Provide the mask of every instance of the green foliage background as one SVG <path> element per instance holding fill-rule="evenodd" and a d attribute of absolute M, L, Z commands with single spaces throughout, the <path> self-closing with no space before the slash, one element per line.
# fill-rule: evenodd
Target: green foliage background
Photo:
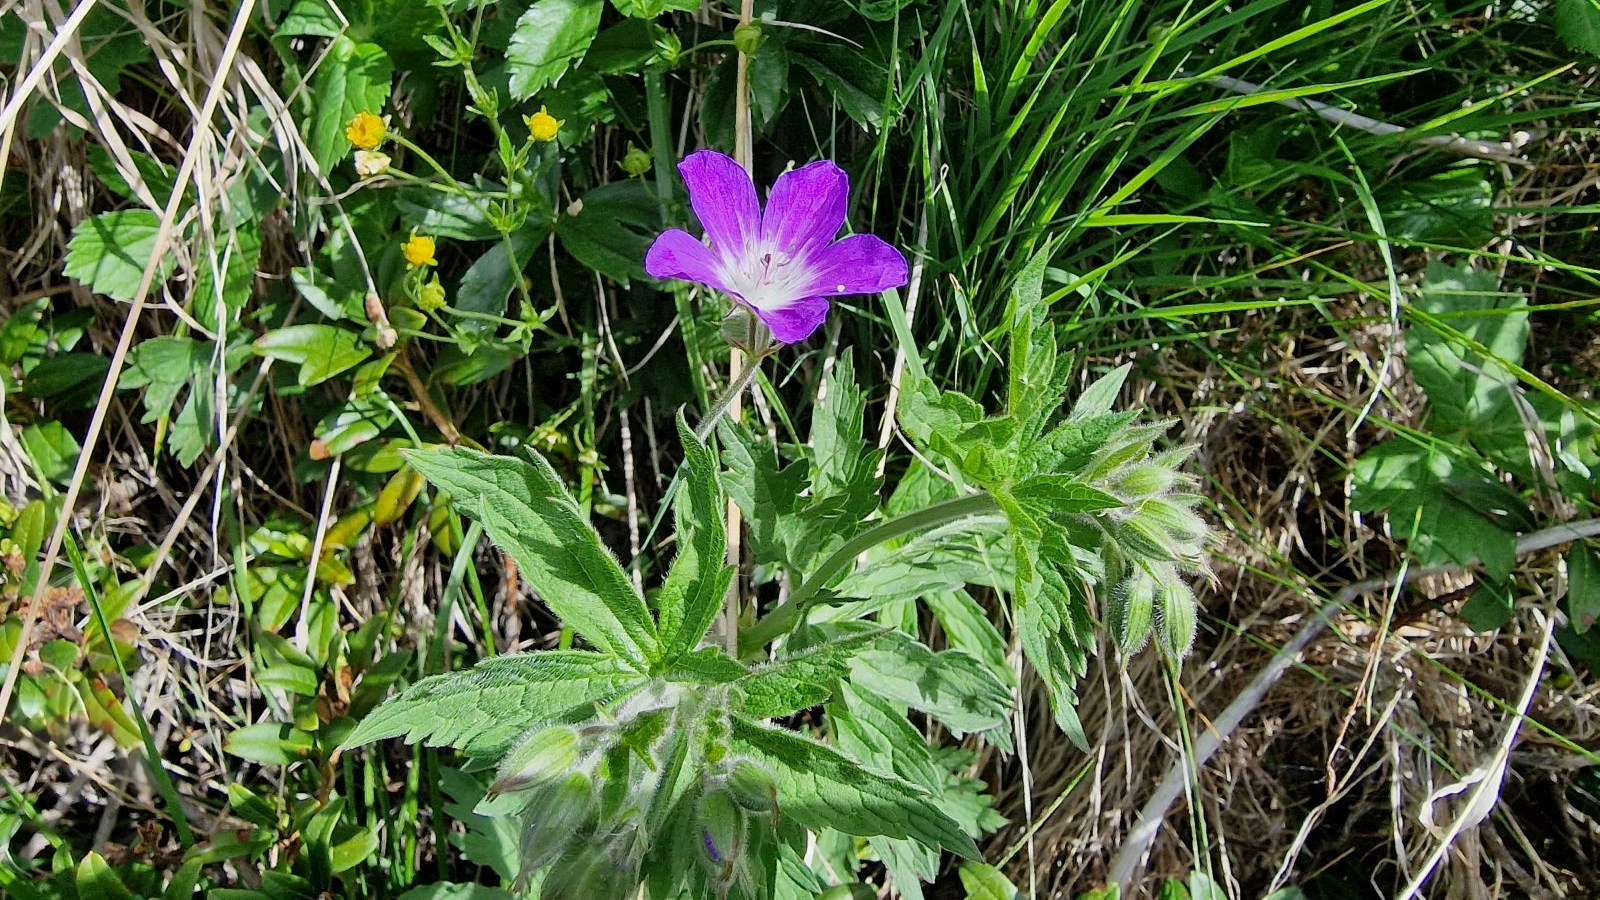
<path fill-rule="evenodd" d="M 695 553 L 709 571 L 726 536 L 668 523 L 673 476 L 685 462 L 675 412 L 706 410 L 726 373 L 717 302 L 644 277 L 641 261 L 654 233 L 690 220 L 673 162 L 694 148 L 734 146 L 737 9 L 709 0 L 364 1 L 58 6 L 30 0 L 0 11 L 0 106 L 4 428 L 0 650 L 9 688 L 0 758 L 0 888 L 17 897 L 502 897 L 516 874 L 516 825 L 474 813 L 488 776 L 439 744 L 501 750 L 526 729 L 501 721 L 408 722 L 379 733 L 427 742 L 336 752 L 385 697 L 433 678 L 483 680 L 484 710 L 604 697 L 629 677 L 571 645 L 675 658 L 711 623 L 668 565 Z M 993 548 L 1067 545 L 1049 514 L 1096 497 L 1051 478 L 1087 431 L 1101 442 L 1133 426 L 1110 410 L 1143 406 L 1179 424 L 1162 440 L 1195 445 L 1214 541 L 1196 652 L 1217 670 L 1257 671 L 1280 632 L 1352 583 L 1405 571 L 1444 579 L 1369 597 L 1342 612 L 1442 683 L 1462 686 L 1480 732 L 1521 726 L 1568 767 L 1508 766 L 1592 816 L 1596 741 L 1576 711 L 1599 655 L 1600 559 L 1592 542 L 1597 427 L 1592 159 L 1600 6 L 1579 0 L 1508 10 L 1481 2 L 1064 3 L 1023 0 L 786 0 L 754 4 L 761 40 L 749 69 L 757 183 L 813 158 L 833 157 L 852 175 L 851 224 L 906 248 L 916 272 L 906 291 L 838 304 L 825 332 L 764 368 L 746 425 L 718 431 L 722 489 L 748 512 L 747 594 L 769 612 L 868 521 L 952 499 L 940 471 L 1003 498 L 1005 516 L 966 534 L 909 535 L 818 595 L 813 641 L 846 640 L 863 617 L 911 641 L 814 665 L 854 686 L 771 700 L 771 714 L 927 794 L 994 867 L 961 865 L 891 836 L 856 842 L 837 832 L 778 866 L 793 897 L 864 881 L 917 897 L 919 875 L 972 898 L 1096 889 L 1158 770 L 1126 772 L 1101 833 L 1062 831 L 1057 861 L 1021 852 L 1030 827 L 1077 828 L 1042 813 L 1117 782 L 1092 752 L 1039 745 L 1034 719 L 1096 748 L 1121 739 L 1128 703 L 1077 698 L 1077 678 L 1126 666 L 1159 720 L 1148 758 L 1164 769 L 1222 703 L 1137 650 L 1116 592 L 1059 605 L 999 602 L 1035 560 Z M 1155 892 L 1266 894 L 1293 880 L 1312 896 L 1366 895 L 1387 813 L 1364 816 L 1292 781 L 1338 754 L 1273 745 L 1268 793 L 1297 816 L 1262 824 L 1276 853 L 1302 823 L 1350 813 L 1345 835 L 1319 829 L 1282 875 L 1211 840 L 1237 820 L 1172 817 L 1149 874 L 1182 876 Z M 1484 829 L 1525 827 L 1532 883 L 1593 884 L 1592 834 L 1529 823 L 1547 804 L 1509 793 Z M 1512 707 L 1527 667 L 1482 671 L 1393 629 L 1420 621 L 1454 641 L 1473 631 L 1522 661 L 1548 622 L 1559 653 L 1531 674 L 1545 706 Z M 548 461 L 499 475 L 552 502 L 528 508 L 483 485 L 453 484 L 406 452 L 441 444 Z M 1376 725 L 1447 784 L 1483 758 L 1422 725 Z M 1022 725 L 943 701 L 891 677 L 911 661 L 957 677 L 958 695 L 1021 698 Z M 589 542 L 627 562 L 573 579 L 501 538 Z M 345 129 L 364 110 L 388 117 L 390 173 L 361 179 Z M 554 699 L 544 678 L 493 676 L 511 649 L 551 649 L 577 672 Z M 1326 660 L 1304 687 L 1352 708 L 1369 683 Z M 1500 872 L 1452 861 L 1431 882 L 1440 891 Z M 408 267 L 402 246 L 415 234 L 436 240 L 438 266 Z M 562 122 L 555 142 L 532 141 L 525 118 L 542 108 Z M 680 487 L 691 510 L 719 502 L 702 472 Z M 649 622 L 652 584 L 692 621 Z M 536 604 L 526 585 L 553 577 L 574 587 Z M 909 735 L 927 741 L 905 759 L 871 756 Z M 1026 359 L 1033 330 L 1061 348 L 1060 357 Z"/>

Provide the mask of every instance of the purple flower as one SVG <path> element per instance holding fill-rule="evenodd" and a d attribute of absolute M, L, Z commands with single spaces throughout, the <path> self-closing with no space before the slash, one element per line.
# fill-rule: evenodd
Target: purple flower
<path fill-rule="evenodd" d="M 651 276 L 695 281 L 724 292 L 755 312 L 780 343 L 802 342 L 822 324 L 828 309 L 828 296 L 875 293 L 907 283 L 909 267 L 902 253 L 876 236 L 860 234 L 833 241 L 845 221 L 849 177 L 832 161 L 820 160 L 778 176 L 763 212 L 750 176 L 734 159 L 713 150 L 701 150 L 686 157 L 679 165 L 694 210 L 711 242 L 709 247 L 680 228 L 661 233 L 648 252 L 644 267 Z"/>

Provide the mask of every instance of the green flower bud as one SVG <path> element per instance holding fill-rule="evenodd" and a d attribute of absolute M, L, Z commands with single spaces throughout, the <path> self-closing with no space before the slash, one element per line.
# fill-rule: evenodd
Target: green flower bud
<path fill-rule="evenodd" d="M 1196 599 L 1191 588 L 1174 571 L 1171 578 L 1160 582 L 1160 609 L 1156 640 L 1163 652 L 1171 658 L 1180 659 L 1188 653 L 1194 641 L 1197 620 Z"/>
<path fill-rule="evenodd" d="M 1116 474 L 1111 485 L 1112 492 L 1122 497 L 1131 499 L 1151 496 L 1163 493 L 1170 489 L 1176 478 L 1176 473 L 1168 467 L 1146 463 L 1127 467 Z"/>
<path fill-rule="evenodd" d="M 581 772 L 575 772 L 555 783 L 546 786 L 532 796 L 523 811 L 522 831 L 519 842 L 520 857 L 524 872 L 531 873 L 555 861 L 593 823 L 596 811 L 595 793 L 591 777 Z"/>
<path fill-rule="evenodd" d="M 640 177 L 649 172 L 652 166 L 652 160 L 649 153 L 639 148 L 630 142 L 627 150 L 619 165 L 629 176 Z"/>
<path fill-rule="evenodd" d="M 1117 533 L 1124 550 L 1130 555 L 1143 558 L 1152 562 L 1169 562 L 1180 558 L 1179 549 L 1167 532 L 1144 516 L 1136 514 L 1123 522 Z"/>
<path fill-rule="evenodd" d="M 557 725 L 539 730 L 521 742 L 502 762 L 497 772 L 497 778 L 487 791 L 491 797 L 506 792 L 534 789 L 553 782 L 570 771 L 578 760 L 579 738 L 577 732 L 569 726 Z"/>
<path fill-rule="evenodd" d="M 740 807 L 751 812 L 762 813 L 773 811 L 777 805 L 777 788 L 772 776 L 760 765 L 750 760 L 742 759 L 735 762 L 727 778 L 727 787 Z"/>
<path fill-rule="evenodd" d="M 736 801 L 732 792 L 726 788 L 712 788 L 702 794 L 697 803 L 695 820 L 699 829 L 703 852 L 700 858 L 720 888 L 731 884 L 744 850 L 748 814 Z"/>
<path fill-rule="evenodd" d="M 742 305 L 736 305 L 722 321 L 721 332 L 724 338 L 730 345 L 743 351 L 749 356 L 758 358 L 766 355 L 773 346 L 771 332 L 753 311 Z"/>
<path fill-rule="evenodd" d="M 755 56 L 764 40 L 764 35 L 759 24 L 753 21 L 740 24 L 735 29 L 733 35 L 733 42 L 739 52 L 751 57 Z"/>
<path fill-rule="evenodd" d="M 435 311 L 445 306 L 447 298 L 446 290 L 435 275 L 431 280 L 421 285 L 417 291 L 417 306 L 424 311 Z"/>
<path fill-rule="evenodd" d="M 637 888 L 639 880 L 637 856 L 618 852 L 615 847 L 590 841 L 578 843 L 555 862 L 541 884 L 540 900 L 624 900 Z"/>
<path fill-rule="evenodd" d="M 1106 602 L 1105 623 L 1121 653 L 1126 657 L 1136 654 L 1146 645 L 1152 625 L 1158 590 L 1156 580 L 1141 567 L 1136 566 L 1132 575 L 1113 590 Z"/>
<path fill-rule="evenodd" d="M 658 58 L 669 67 L 675 65 L 682 55 L 683 49 L 681 40 L 675 32 L 666 31 L 654 42 Z"/>
<path fill-rule="evenodd" d="M 1207 530 L 1204 521 L 1195 513 L 1168 500 L 1152 498 L 1141 503 L 1136 515 L 1150 521 L 1173 537 L 1176 541 L 1186 544 L 1197 544 L 1203 540 Z"/>

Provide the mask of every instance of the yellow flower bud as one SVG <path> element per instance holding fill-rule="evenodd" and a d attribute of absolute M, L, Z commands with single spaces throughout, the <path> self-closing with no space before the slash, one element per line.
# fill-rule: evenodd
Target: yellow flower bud
<path fill-rule="evenodd" d="M 446 292 L 436 275 L 428 282 L 419 288 L 417 298 L 417 304 L 420 309 L 430 312 L 442 308 L 446 303 Z"/>
<path fill-rule="evenodd" d="M 403 252 L 408 264 L 408 268 L 416 268 L 422 266 L 434 266 L 438 265 L 435 255 L 436 245 L 434 240 L 430 237 L 413 233 L 403 246 Z"/>
<path fill-rule="evenodd" d="M 382 152 L 367 150 L 355 150 L 354 155 L 354 166 L 359 176 L 363 178 L 371 178 L 384 174 L 388 169 L 392 161 L 390 156 Z"/>
<path fill-rule="evenodd" d="M 387 127 L 385 120 L 370 112 L 361 111 L 348 123 L 345 134 L 348 140 L 356 147 L 363 150 L 372 150 L 378 147 L 386 137 Z"/>
<path fill-rule="evenodd" d="M 523 119 L 528 128 L 533 139 L 540 142 L 549 142 L 555 140 L 565 120 L 558 120 L 547 111 L 546 107 L 541 106 L 538 112 L 530 116 L 524 116 Z"/>

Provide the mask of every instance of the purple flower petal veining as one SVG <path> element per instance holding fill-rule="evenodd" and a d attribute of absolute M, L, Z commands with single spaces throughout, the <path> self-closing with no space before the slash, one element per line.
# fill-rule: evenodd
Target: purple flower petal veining
<path fill-rule="evenodd" d="M 908 265 L 901 252 L 873 234 L 850 235 L 827 247 L 809 261 L 811 278 L 801 289 L 804 293 L 826 296 L 875 293 L 905 284 L 909 275 Z"/>
<path fill-rule="evenodd" d="M 680 279 L 702 283 L 726 292 L 732 292 L 730 286 L 723 282 L 719 260 L 706 245 L 682 229 L 672 229 L 660 234 L 647 252 L 644 269 L 653 277 Z"/>
<path fill-rule="evenodd" d="M 848 175 L 831 161 L 818 161 L 782 174 L 773 186 L 764 213 L 749 175 L 730 156 L 704 149 L 685 158 L 678 166 L 689 192 L 691 204 L 706 231 L 709 248 L 678 228 L 666 231 L 657 238 L 646 256 L 646 270 L 654 277 L 686 280 L 704 284 L 727 294 L 756 313 L 781 343 L 794 343 L 808 338 L 825 320 L 830 295 L 875 293 L 906 283 L 910 271 L 902 253 L 875 235 L 854 235 L 833 242 L 843 224 L 848 203 Z"/>
<path fill-rule="evenodd" d="M 791 256 L 804 257 L 826 246 L 837 235 L 845 220 L 848 198 L 848 176 L 831 161 L 821 160 L 781 174 L 773 185 L 762 219 L 762 240 L 768 247 L 785 249 Z"/>
<path fill-rule="evenodd" d="M 701 150 L 689 155 L 678 166 L 689 192 L 691 206 L 715 249 L 745 246 L 759 237 L 761 215 L 754 185 L 749 173 L 732 158 L 712 150 Z"/>

